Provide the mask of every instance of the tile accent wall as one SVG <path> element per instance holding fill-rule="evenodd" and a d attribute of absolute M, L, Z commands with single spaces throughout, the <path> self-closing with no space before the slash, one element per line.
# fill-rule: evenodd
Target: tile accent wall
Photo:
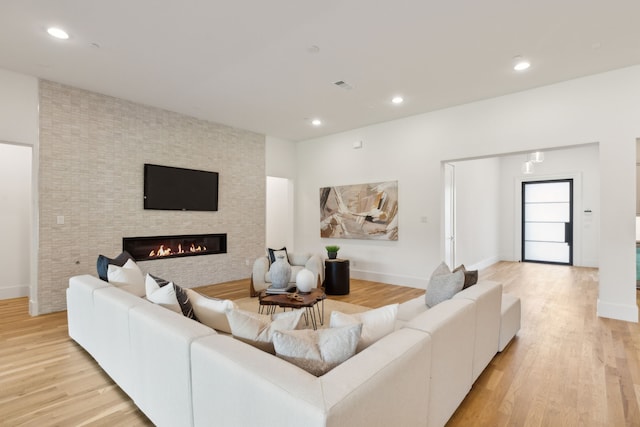
<path fill-rule="evenodd" d="M 69 277 L 80 274 L 94 274 L 97 255 L 115 256 L 121 252 L 122 237 L 177 234 L 228 233 L 228 253 L 140 262 L 142 269 L 187 287 L 218 283 L 250 277 L 251 267 L 245 264 L 264 252 L 265 228 L 265 135 L 221 125 L 48 81 L 41 80 L 40 86 L 39 233 L 38 272 L 38 313 L 45 313 L 66 309 L 65 293 Z M 156 211 L 143 209 L 143 163 L 150 163 L 220 172 L 219 212 Z M 64 224 L 58 224 L 58 216 L 64 216 Z"/>

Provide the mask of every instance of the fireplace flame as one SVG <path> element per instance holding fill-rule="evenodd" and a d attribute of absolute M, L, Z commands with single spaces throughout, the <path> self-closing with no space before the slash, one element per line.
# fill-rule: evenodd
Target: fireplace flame
<path fill-rule="evenodd" d="M 182 244 L 178 244 L 177 252 L 170 247 L 165 247 L 164 244 L 155 249 L 150 251 L 149 257 L 160 257 L 173 255 L 178 254 L 184 254 L 185 250 L 183 249 Z M 206 246 L 200 245 L 196 245 L 192 243 L 188 249 L 188 251 L 192 253 L 199 252 L 207 250 Z"/>

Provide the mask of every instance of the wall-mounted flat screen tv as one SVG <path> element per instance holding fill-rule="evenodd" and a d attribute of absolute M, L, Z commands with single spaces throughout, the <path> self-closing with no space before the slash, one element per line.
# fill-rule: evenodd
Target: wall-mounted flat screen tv
<path fill-rule="evenodd" d="M 148 164 L 144 164 L 144 209 L 199 211 L 218 211 L 218 173 L 214 172 L 181 168 Z"/>

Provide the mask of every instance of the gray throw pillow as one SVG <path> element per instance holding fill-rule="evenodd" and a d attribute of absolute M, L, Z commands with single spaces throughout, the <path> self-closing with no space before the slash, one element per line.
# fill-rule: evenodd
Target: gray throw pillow
<path fill-rule="evenodd" d="M 450 299 L 463 288 L 465 278 L 464 273 L 462 270 L 452 273 L 444 261 L 436 268 L 431 277 L 425 293 L 425 302 L 428 307 L 432 307 L 443 301 Z"/>

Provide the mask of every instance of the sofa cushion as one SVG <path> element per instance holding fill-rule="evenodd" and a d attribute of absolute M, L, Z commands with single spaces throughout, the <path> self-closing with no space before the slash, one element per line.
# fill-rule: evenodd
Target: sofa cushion
<path fill-rule="evenodd" d="M 109 283 L 137 296 L 145 296 L 145 282 L 144 275 L 133 259 L 128 259 L 122 267 L 115 264 L 109 264 L 107 268 L 107 276 Z"/>
<path fill-rule="evenodd" d="M 478 270 L 467 270 L 463 263 L 459 266 L 453 270 L 454 273 L 460 270 L 464 272 L 464 281 L 463 290 L 471 286 L 476 284 L 478 280 Z"/>
<path fill-rule="evenodd" d="M 231 329 L 227 317 L 226 312 L 237 308 L 236 304 L 232 301 L 208 297 L 197 292 L 191 289 L 186 289 L 186 291 L 198 321 L 218 331 L 231 334 Z"/>
<path fill-rule="evenodd" d="M 269 248 L 267 249 L 269 261 L 270 264 L 273 264 L 276 260 L 278 255 L 284 255 L 285 259 L 288 263 L 290 261 L 289 260 L 286 247 L 282 247 L 281 249 L 275 249 Z"/>
<path fill-rule="evenodd" d="M 130 259 L 135 260 L 127 251 L 124 251 L 116 257 L 112 259 L 107 257 L 103 255 L 98 255 L 97 262 L 97 271 L 98 275 L 101 280 L 108 281 L 108 266 L 112 264 L 121 267 Z"/>
<path fill-rule="evenodd" d="M 464 271 L 459 271 L 452 273 L 446 263 L 442 262 L 432 274 L 425 293 L 425 302 L 428 307 L 432 307 L 443 301 L 450 299 L 463 288 L 464 282 Z"/>
<path fill-rule="evenodd" d="M 316 376 L 321 376 L 354 355 L 361 335 L 362 323 L 337 328 L 314 330 L 300 330 L 278 331 L 274 333 L 273 342 L 277 356 L 290 362 Z"/>
<path fill-rule="evenodd" d="M 287 312 L 278 313 L 271 316 L 249 311 L 238 309 L 227 311 L 227 317 L 230 327 L 233 336 L 255 347 L 272 354 L 275 354 L 273 343 L 273 335 L 276 331 L 296 329 L 300 323 L 301 317 L 304 312 L 303 309 L 294 310 Z"/>
<path fill-rule="evenodd" d="M 337 328 L 362 323 L 362 328 L 361 335 L 357 347 L 356 352 L 360 352 L 381 338 L 394 331 L 398 310 L 399 304 L 393 304 L 355 314 L 345 314 L 338 311 L 331 312 L 330 325 L 331 328 Z"/>
<path fill-rule="evenodd" d="M 194 320 L 198 320 L 195 314 L 187 292 L 181 287 L 173 283 L 147 273 L 145 281 L 146 295 L 147 299 L 152 302 L 160 305 Z"/>

